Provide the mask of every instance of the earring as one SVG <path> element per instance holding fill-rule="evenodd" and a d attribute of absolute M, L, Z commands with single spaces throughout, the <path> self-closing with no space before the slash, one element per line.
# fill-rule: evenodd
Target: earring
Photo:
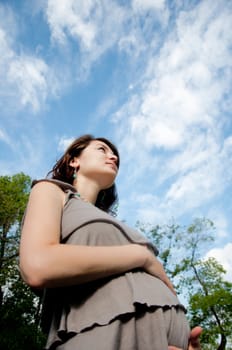
<path fill-rule="evenodd" d="M 76 168 L 74 168 L 73 177 L 73 179 L 76 179 L 77 177 L 77 172 Z"/>

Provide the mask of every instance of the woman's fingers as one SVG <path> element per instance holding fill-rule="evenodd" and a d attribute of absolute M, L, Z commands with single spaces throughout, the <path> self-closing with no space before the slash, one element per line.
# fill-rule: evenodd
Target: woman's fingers
<path fill-rule="evenodd" d="M 162 264 L 161 263 L 146 247 L 146 258 L 144 266 L 143 266 L 146 272 L 161 279 L 176 296 L 176 294 L 175 290 L 171 282 L 167 276 Z"/>
<path fill-rule="evenodd" d="M 201 327 L 197 326 L 191 330 L 189 341 L 189 345 L 188 350 L 199 350 L 201 349 L 200 342 L 200 336 L 203 330 Z"/>
<path fill-rule="evenodd" d="M 188 350 L 201 350 L 200 341 L 200 339 L 199 338 L 203 330 L 201 327 L 197 326 L 192 329 L 190 333 L 189 342 Z M 173 346 L 168 346 L 168 350 L 183 350 L 183 349 Z"/>

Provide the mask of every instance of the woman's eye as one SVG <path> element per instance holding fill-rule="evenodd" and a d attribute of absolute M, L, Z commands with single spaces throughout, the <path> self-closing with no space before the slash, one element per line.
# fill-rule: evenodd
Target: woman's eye
<path fill-rule="evenodd" d="M 102 146 L 101 145 L 98 149 L 104 152 L 105 152 L 105 148 Z"/>

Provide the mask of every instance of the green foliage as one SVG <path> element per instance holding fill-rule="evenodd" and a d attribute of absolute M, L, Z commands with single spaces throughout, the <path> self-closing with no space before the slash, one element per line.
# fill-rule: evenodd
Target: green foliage
<path fill-rule="evenodd" d="M 0 336 L 0 340 L 1 348 L 5 350 L 32 350 L 41 350 L 45 340 L 43 335 L 38 326 L 39 319 L 38 308 L 38 301 L 28 286 L 24 284 L 19 274 L 17 267 L 12 268 L 14 271 L 14 276 L 6 287 L 5 286 L 6 291 L 4 295 L 0 318 L 0 327 L 1 331 Z"/>
<path fill-rule="evenodd" d="M 159 251 L 159 258 L 162 262 L 167 273 L 174 283 L 177 292 L 184 293 L 188 288 L 188 284 L 185 283 L 187 277 L 183 278 L 181 276 L 186 274 L 192 260 L 197 260 L 208 248 L 210 243 L 213 242 L 215 229 L 213 223 L 209 220 L 204 218 L 202 219 L 196 218 L 192 224 L 187 227 L 178 225 L 174 222 L 163 226 L 157 225 L 156 226 L 145 224 L 138 222 L 137 225 L 138 229 L 152 241 Z"/>
<path fill-rule="evenodd" d="M 214 240 L 215 227 L 211 221 L 205 218 L 201 219 L 197 218 L 187 227 L 182 227 L 174 223 L 162 226 L 157 225 L 153 226 L 145 224 L 137 223 L 138 228 L 142 231 L 142 233 L 149 237 L 158 248 L 160 253 L 159 257 L 163 263 L 167 273 L 173 282 L 177 291 L 189 303 L 188 316 L 192 326 L 201 325 L 204 329 L 201 341 L 203 349 L 208 350 L 229 350 L 228 344 L 232 342 L 231 336 L 232 322 L 232 284 L 224 280 L 224 268 L 214 259 L 202 260 L 202 257 L 209 248 L 209 244 Z"/>
<path fill-rule="evenodd" d="M 0 204 L 1 202 L 0 211 L 0 268 L 1 272 L 0 279 L 0 285 L 3 286 L 6 282 L 9 277 L 8 271 L 12 270 L 11 269 L 11 264 L 14 259 L 18 256 L 19 234 L 19 228 L 26 205 L 28 199 L 28 195 L 31 181 L 30 177 L 22 173 L 11 176 L 0 176 Z"/>
<path fill-rule="evenodd" d="M 20 235 L 20 225 L 26 206 L 29 194 L 31 181 L 30 177 L 22 173 L 11 176 L 0 176 L 0 270 L 0 345 L 3 350 L 37 350 L 41 349 L 44 342 L 44 338 L 38 326 L 38 301 L 30 289 L 21 279 L 18 266 L 18 255 Z"/>
<path fill-rule="evenodd" d="M 0 176 L 0 200 L 1 204 L 0 211 L 0 227 L 7 225 L 8 231 L 11 226 L 17 222 L 20 222 L 25 209 L 25 206 L 28 198 L 28 194 L 30 189 L 30 185 L 31 181 L 30 177 L 22 173 L 11 176 Z"/>
<path fill-rule="evenodd" d="M 207 329 L 207 333 L 205 332 L 202 337 L 202 342 L 207 344 L 209 337 L 212 343 L 216 345 L 218 341 L 218 335 L 220 335 L 221 339 L 225 341 L 230 339 L 231 335 L 232 319 L 232 283 L 224 280 L 223 275 L 225 272 L 221 265 L 214 259 L 212 258 L 205 261 L 199 261 L 196 265 L 197 273 L 197 277 L 199 281 L 198 285 L 194 293 L 190 294 L 189 301 L 189 312 L 191 316 L 191 324 L 201 324 L 203 328 Z"/>

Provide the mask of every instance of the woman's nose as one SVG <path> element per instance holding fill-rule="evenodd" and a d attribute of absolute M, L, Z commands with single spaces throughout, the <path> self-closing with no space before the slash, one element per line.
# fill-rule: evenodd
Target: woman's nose
<path fill-rule="evenodd" d="M 115 162 L 117 165 L 118 161 L 118 158 L 115 154 L 111 153 L 109 154 L 109 158 Z"/>

